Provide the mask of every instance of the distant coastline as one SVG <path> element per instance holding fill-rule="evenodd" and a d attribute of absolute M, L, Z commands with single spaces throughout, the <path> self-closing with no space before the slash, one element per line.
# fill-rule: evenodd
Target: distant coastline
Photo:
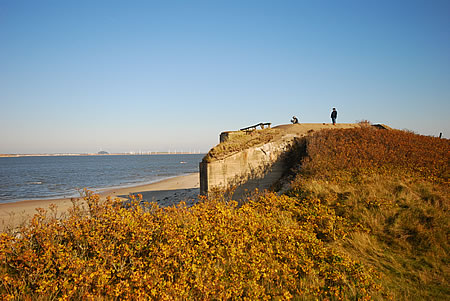
<path fill-rule="evenodd" d="M 130 152 L 128 153 L 106 153 L 108 154 L 103 153 L 99 154 L 100 153 L 55 153 L 33 154 L 0 154 L 0 158 L 3 157 L 35 157 L 58 156 L 120 156 L 127 155 L 131 156 L 152 155 L 173 155 L 198 154 L 202 154 L 202 152 Z"/>
<path fill-rule="evenodd" d="M 96 191 L 103 199 L 109 196 L 112 198 L 120 198 L 124 199 L 131 194 L 141 194 L 145 200 L 157 202 L 161 206 L 172 206 L 181 201 L 184 201 L 191 204 L 196 201 L 199 194 L 199 173 L 190 173 L 159 180 L 148 184 L 142 184 L 126 187 L 110 187 Z M 25 199 L 20 201 L 0 203 L 0 232 L 17 227 L 30 219 L 36 212 L 36 208 L 43 208 L 48 210 L 51 204 L 57 205 L 58 209 L 58 214 L 63 214 L 73 207 L 72 199 L 80 199 L 80 197 L 64 197 L 62 198 L 53 198 Z"/>
<path fill-rule="evenodd" d="M 98 155 L 76 154 L 72 155 L 65 153 L 34 156 L 0 158 L 0 181 L 2 185 L 0 192 L 0 203 L 7 202 L 14 202 L 25 200 L 62 198 L 79 196 L 82 189 L 87 188 L 93 191 L 98 191 L 112 188 L 117 189 L 142 185 L 181 175 L 198 172 L 198 164 L 205 154 L 172 154 L 148 155 L 112 154 Z"/>

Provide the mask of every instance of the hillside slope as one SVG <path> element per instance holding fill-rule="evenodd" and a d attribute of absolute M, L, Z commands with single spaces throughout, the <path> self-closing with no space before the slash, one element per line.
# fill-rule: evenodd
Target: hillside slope
<path fill-rule="evenodd" d="M 168 208 L 160 208 L 155 204 L 143 204 L 139 197 L 125 207 L 121 200 L 100 201 L 99 196 L 87 193 L 85 200 L 88 207 L 75 203 L 69 215 L 59 220 L 53 212 L 40 211 L 29 225 L 17 232 L 0 234 L 0 295 L 2 299 L 153 299 L 196 300 L 211 299 L 378 300 L 448 300 L 450 296 L 449 261 L 449 141 L 398 131 L 356 128 L 318 132 L 303 139 L 303 145 L 292 159 L 295 167 L 290 179 L 290 187 L 283 196 L 273 192 L 256 192 L 240 205 L 223 195 L 213 199 L 202 198 L 198 204 L 188 208 L 183 204 Z"/>
<path fill-rule="evenodd" d="M 359 225 L 359 230 L 349 232 L 347 238 L 330 242 L 338 249 L 381 273 L 382 286 L 394 299 L 419 300 L 417 299 L 444 300 L 450 297 L 450 252 L 450 248 L 448 236 L 450 232 L 449 200 L 450 140 L 417 135 L 412 133 L 394 130 L 385 131 L 368 128 L 320 132 L 306 140 L 306 155 L 294 179 L 289 195 L 304 200 L 320 199 L 320 203 L 348 222 Z"/>

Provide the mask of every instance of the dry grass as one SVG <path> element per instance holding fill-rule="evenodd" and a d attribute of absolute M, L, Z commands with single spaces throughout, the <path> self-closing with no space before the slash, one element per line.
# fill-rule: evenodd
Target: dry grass
<path fill-rule="evenodd" d="M 182 204 L 168 208 L 160 208 L 154 204 L 144 208 L 135 201 L 125 208 L 120 200 L 99 201 L 99 197 L 88 193 L 85 199 L 87 206 L 75 203 L 67 218 L 57 219 L 53 208 L 47 212 L 41 210 L 30 223 L 17 233 L 0 233 L 0 297 L 5 300 L 62 299 L 68 300 L 169 299 L 203 300 L 218 299 L 280 300 L 284 299 L 305 300 L 448 300 L 450 296 L 449 191 L 448 179 L 450 142 L 397 131 L 364 129 L 323 131 L 305 139 L 307 154 L 288 194 L 256 193 L 239 206 L 222 195 L 214 199 L 203 199 L 197 204 L 189 208 Z M 246 137 L 236 145 L 236 150 L 268 139 L 272 134 L 268 131 L 266 138 Z"/>
<path fill-rule="evenodd" d="M 208 152 L 203 159 L 203 162 L 209 162 L 222 159 L 243 150 L 253 146 L 262 145 L 282 136 L 279 130 L 275 129 L 268 128 L 268 129 L 249 131 L 241 131 L 240 135 L 235 133 L 230 139 L 217 145 Z"/>
<path fill-rule="evenodd" d="M 305 159 L 301 170 L 293 184 L 291 194 L 297 194 L 306 199 L 320 198 L 341 217 L 353 223 L 361 225 L 360 230 L 353 232 L 343 240 L 332 242 L 338 249 L 372 267 L 382 274 L 381 281 L 386 296 L 396 300 L 447 300 L 450 296 L 450 247 L 448 236 L 450 232 L 448 172 L 450 168 L 450 145 L 449 140 L 427 137 L 401 131 L 379 131 L 366 128 L 320 133 L 309 140 L 307 150 L 309 157 Z"/>

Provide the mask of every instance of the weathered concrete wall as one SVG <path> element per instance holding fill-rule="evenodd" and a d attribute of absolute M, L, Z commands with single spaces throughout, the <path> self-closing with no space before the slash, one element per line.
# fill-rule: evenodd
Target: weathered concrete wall
<path fill-rule="evenodd" d="M 339 123 L 335 125 L 325 123 L 305 124 L 299 124 L 281 125 L 274 128 L 284 132 L 284 138 L 261 146 L 249 148 L 238 153 L 233 154 L 224 159 L 206 163 L 200 163 L 200 194 L 209 195 L 215 190 L 219 189 L 221 190 L 228 189 L 233 186 L 237 186 L 234 196 L 235 200 L 245 195 L 246 191 L 252 192 L 256 187 L 261 190 L 271 187 L 283 174 L 291 166 L 286 166 L 286 161 L 284 157 L 289 156 L 289 151 L 292 147 L 297 139 L 316 131 L 327 129 L 343 129 L 364 127 L 368 125 L 358 123 L 348 124 Z M 223 142 L 243 134 L 242 131 L 221 132 L 220 141 Z M 387 126 L 381 124 L 372 126 L 378 129 L 391 129 Z"/>
<path fill-rule="evenodd" d="M 286 170 L 285 162 L 284 158 L 286 154 L 292 147 L 294 143 L 294 137 L 290 135 L 281 140 L 250 148 L 234 154 L 224 159 L 206 163 L 200 163 L 200 192 L 205 195 L 209 195 L 214 191 L 220 189 L 227 189 L 233 186 L 237 187 L 234 193 L 234 198 L 241 198 L 246 192 L 250 192 L 257 188 L 261 190 L 266 189 L 273 185 L 283 174 Z"/>

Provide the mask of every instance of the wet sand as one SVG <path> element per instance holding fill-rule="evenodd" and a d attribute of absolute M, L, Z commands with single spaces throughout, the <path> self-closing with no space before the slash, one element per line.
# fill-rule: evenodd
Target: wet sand
<path fill-rule="evenodd" d="M 194 174 L 185 175 L 167 179 L 150 184 L 112 189 L 96 192 L 103 198 L 110 196 L 113 198 L 119 197 L 125 200 L 131 194 L 142 194 L 144 200 L 150 202 L 157 202 L 161 207 L 175 205 L 181 201 L 185 201 L 189 204 L 195 203 L 199 194 L 199 173 L 192 173 Z M 36 213 L 36 208 L 48 209 L 51 204 L 57 205 L 57 214 L 64 214 L 68 209 L 72 207 L 72 198 L 62 198 L 64 199 L 36 200 L 28 200 L 17 202 L 0 204 L 0 231 L 15 228 L 24 224 Z"/>

